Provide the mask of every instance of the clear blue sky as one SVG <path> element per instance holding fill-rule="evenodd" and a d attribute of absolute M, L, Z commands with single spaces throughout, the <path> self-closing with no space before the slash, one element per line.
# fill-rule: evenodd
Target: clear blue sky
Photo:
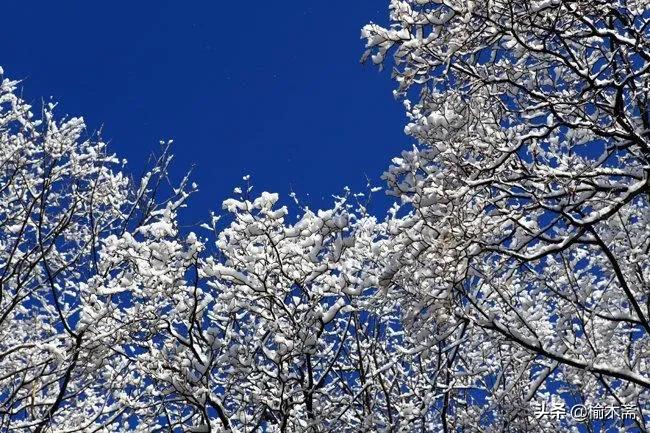
<path fill-rule="evenodd" d="M 175 176 L 195 163 L 194 179 L 202 190 L 193 200 L 191 212 L 202 219 L 210 209 L 217 209 L 245 174 L 251 174 L 257 190 L 277 191 L 285 197 L 291 187 L 315 207 L 325 206 L 331 194 L 340 192 L 345 184 L 358 191 L 365 187 L 365 174 L 377 180 L 392 158 L 411 144 L 403 134 L 404 114 L 400 103 L 393 99 L 391 74 L 358 62 L 363 50 L 359 29 L 369 21 L 386 23 L 388 0 L 362 0 L 290 1 L 133 1 L 91 2 L 13 1 L 2 4 L 3 24 L 0 28 L 0 63 L 8 77 L 23 79 L 24 97 L 36 104 L 52 95 L 59 104 L 58 114 L 83 115 L 92 130 L 103 126 L 103 138 L 110 140 L 113 151 L 129 160 L 129 168 L 138 173 L 149 152 L 157 149 L 159 139 L 175 139 Z"/>

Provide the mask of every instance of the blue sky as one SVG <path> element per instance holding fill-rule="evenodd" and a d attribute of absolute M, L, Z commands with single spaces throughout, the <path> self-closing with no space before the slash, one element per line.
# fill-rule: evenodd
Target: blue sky
<path fill-rule="evenodd" d="M 388 1 L 366 0 L 293 1 L 212 1 L 8 2 L 2 6 L 5 18 L 0 29 L 0 63 L 8 77 L 23 79 L 24 97 L 36 105 L 51 95 L 59 104 L 58 114 L 83 115 L 92 130 L 102 127 L 103 135 L 117 154 L 128 159 L 130 169 L 137 174 L 149 153 L 157 149 L 159 139 L 174 139 L 176 160 L 173 174 L 178 176 L 195 163 L 194 179 L 202 190 L 191 202 L 196 217 L 203 218 L 210 209 L 217 209 L 245 174 L 251 174 L 256 189 L 278 192 L 285 197 L 291 188 L 315 207 L 327 206 L 330 194 L 339 193 L 345 185 L 363 191 L 366 174 L 377 182 L 392 157 L 411 144 L 403 134 L 404 114 L 400 103 L 393 99 L 391 74 L 358 62 L 363 50 L 359 29 L 368 21 L 387 22 Z"/>

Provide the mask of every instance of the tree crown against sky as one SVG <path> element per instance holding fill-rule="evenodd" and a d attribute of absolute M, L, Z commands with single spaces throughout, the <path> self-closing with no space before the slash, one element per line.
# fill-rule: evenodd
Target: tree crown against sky
<path fill-rule="evenodd" d="M 225 225 L 216 214 L 197 233 L 181 231 L 183 210 L 196 187 L 189 178 L 168 185 L 169 146 L 141 179 L 127 178 L 119 161 L 97 137 L 86 137 L 81 118 L 57 120 L 48 104 L 39 117 L 17 94 L 18 83 L 3 77 L 0 102 L 0 430 L 10 432 L 137 431 L 254 432 L 357 431 L 378 432 L 452 431 L 551 432 L 599 428 L 598 420 L 581 425 L 568 417 L 539 416 L 535 411 L 540 402 L 619 406 L 635 416 L 608 422 L 608 431 L 648 431 L 650 388 L 650 185 L 648 89 L 650 8 L 642 1 L 391 1 L 389 28 L 369 23 L 361 32 L 367 43 L 366 61 L 390 66 L 409 119 L 405 131 L 417 144 L 394 159 L 383 177 L 395 202 L 387 216 L 372 216 L 363 197 L 349 193 L 336 198 L 331 209 L 314 211 L 297 203 L 292 215 L 273 193 L 254 194 L 247 179 L 223 205 Z"/>

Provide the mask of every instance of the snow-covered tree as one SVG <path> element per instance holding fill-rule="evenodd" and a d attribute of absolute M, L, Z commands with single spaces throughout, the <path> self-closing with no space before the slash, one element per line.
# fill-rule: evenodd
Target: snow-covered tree
<path fill-rule="evenodd" d="M 420 350 L 438 352 L 442 377 L 435 391 L 442 400 L 439 416 L 440 431 L 557 431 L 569 428 L 570 422 L 534 417 L 534 404 L 562 395 L 566 403 L 632 405 L 637 421 L 627 421 L 620 431 L 647 431 L 650 411 L 650 153 L 648 97 L 650 90 L 650 8 L 645 1 L 494 0 L 481 2 L 453 0 L 391 1 L 389 28 L 371 24 L 362 29 L 368 48 L 365 57 L 383 66 L 392 54 L 393 73 L 410 119 L 405 131 L 417 141 L 417 146 L 394 160 L 385 177 L 393 195 L 401 199 L 403 216 L 390 221 L 390 239 L 381 246 L 386 268 L 379 282 L 412 318 L 407 332 L 420 340 Z"/>
<path fill-rule="evenodd" d="M 150 329 L 156 329 L 159 318 L 155 311 L 164 288 L 174 289 L 174 257 L 170 257 L 174 245 L 159 240 L 174 225 L 171 218 L 191 191 L 184 183 L 164 200 L 158 201 L 155 192 L 163 187 L 169 156 L 166 151 L 138 186 L 120 172 L 120 163 L 116 157 L 107 153 L 105 144 L 91 137 L 85 137 L 84 119 L 74 118 L 57 121 L 53 115 L 54 104 L 47 104 L 38 118 L 16 92 L 17 82 L 0 77 L 0 268 L 0 432 L 127 431 L 132 424 L 130 418 L 144 402 L 145 383 L 134 357 L 138 341 L 149 339 Z"/>
<path fill-rule="evenodd" d="M 205 254 L 194 264 L 193 283 L 171 314 L 166 315 L 167 336 L 141 360 L 166 396 L 163 402 L 168 425 L 198 431 L 276 432 L 331 431 L 376 431 L 377 422 L 387 427 L 391 413 L 386 411 L 387 394 L 394 393 L 384 371 L 396 369 L 400 358 L 392 346 L 390 315 L 379 317 L 366 307 L 367 292 L 377 285 L 376 269 L 369 254 L 379 226 L 373 217 L 353 215 L 347 196 L 338 198 L 333 209 L 315 212 L 304 208 L 295 224 L 288 223 L 286 206 L 277 207 L 278 195 L 265 192 L 255 198 L 248 198 L 250 191 L 249 187 L 241 197 L 223 202 L 231 221 L 225 229 L 216 231 L 217 217 L 210 228 L 216 233 L 217 254 Z M 383 391 L 374 385 L 385 380 Z M 192 233 L 192 243 L 199 242 Z"/>

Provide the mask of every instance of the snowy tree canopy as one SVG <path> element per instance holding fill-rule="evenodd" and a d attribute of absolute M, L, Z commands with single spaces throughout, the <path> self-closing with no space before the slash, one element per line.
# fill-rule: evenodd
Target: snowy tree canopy
<path fill-rule="evenodd" d="M 407 215 L 389 222 L 391 237 L 384 246 L 385 270 L 380 282 L 416 320 L 411 333 L 419 336 L 422 354 L 432 351 L 443 360 L 444 379 L 438 392 L 444 396 L 440 421 L 443 431 L 556 431 L 570 428 L 566 424 L 548 425 L 532 416 L 531 402 L 564 393 L 581 404 L 631 404 L 646 417 L 630 427 L 645 431 L 649 414 L 650 362 L 650 212 L 650 155 L 648 99 L 650 74 L 649 7 L 643 1 L 439 1 L 391 1 L 391 27 L 368 25 L 363 30 L 371 60 L 381 66 L 392 53 L 398 97 L 403 97 L 409 120 L 405 132 L 417 141 L 417 146 L 394 160 L 385 177 L 392 192 L 407 209 Z"/>
<path fill-rule="evenodd" d="M 253 194 L 247 180 L 200 229 L 180 230 L 183 211 L 196 187 L 188 178 L 169 184 L 170 151 L 167 142 L 144 176 L 134 181 L 102 140 L 87 133 L 82 118 L 57 119 L 50 103 L 37 115 L 18 95 L 18 83 L 0 75 L 0 432 L 72 432 L 527 432 L 598 431 L 597 423 L 538 414 L 540 404 L 622 406 L 634 416 L 606 423 L 608 431 L 633 432 L 650 430 L 650 112 L 650 7 L 644 1 L 522 1 L 392 0 L 389 27 L 369 23 L 361 32 L 368 48 L 363 58 L 391 69 L 409 119 L 405 129 L 416 145 L 395 159 L 383 176 L 394 203 L 387 215 L 372 215 L 353 193 L 336 196 L 330 209 L 313 210 L 297 202 L 288 208 L 275 193 Z"/>

